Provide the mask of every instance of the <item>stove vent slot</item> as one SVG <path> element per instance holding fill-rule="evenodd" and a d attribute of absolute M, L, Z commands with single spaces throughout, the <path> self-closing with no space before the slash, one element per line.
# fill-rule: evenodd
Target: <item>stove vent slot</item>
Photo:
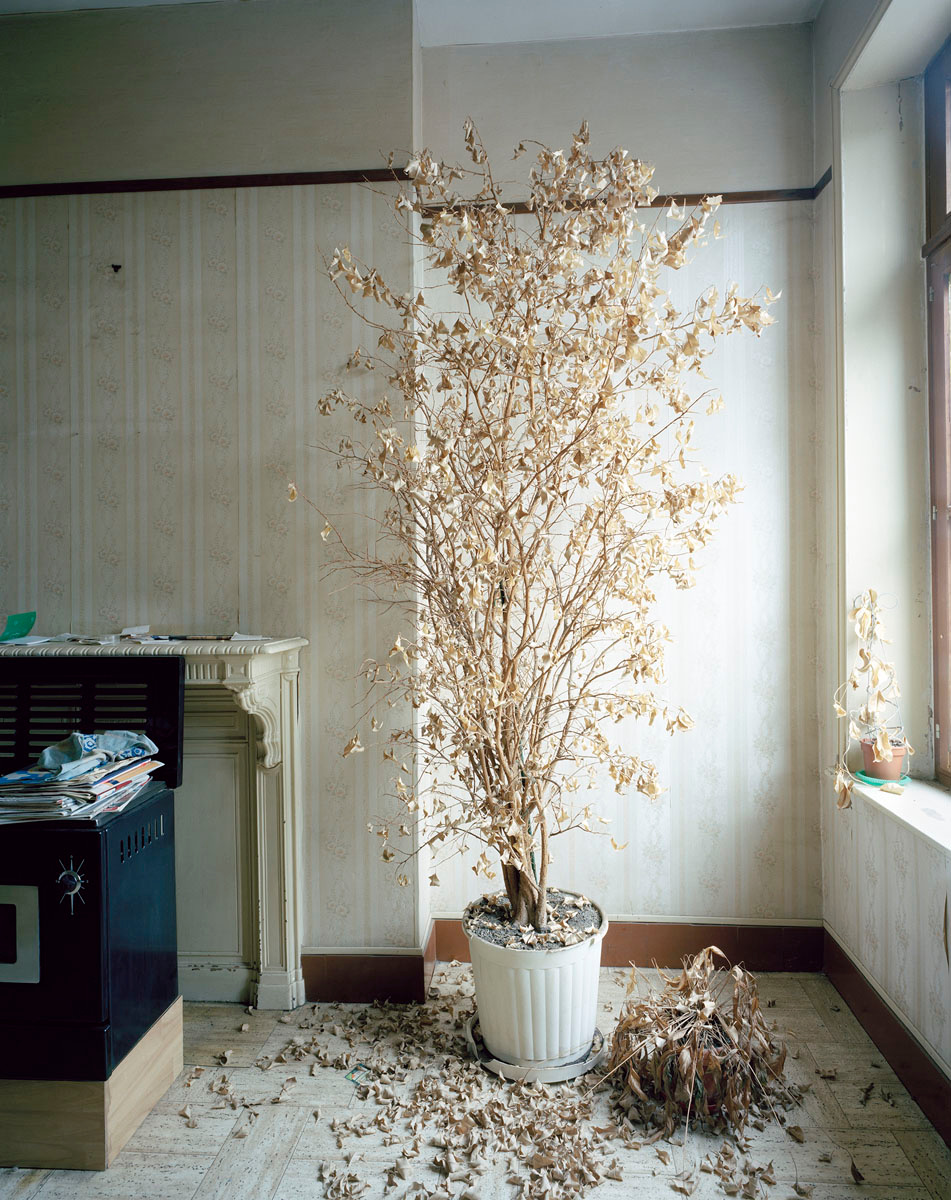
<path fill-rule="evenodd" d="M 119 863 L 126 863 L 145 849 L 165 836 L 164 825 L 164 815 L 159 815 L 130 833 L 118 839 L 119 855 Z"/>

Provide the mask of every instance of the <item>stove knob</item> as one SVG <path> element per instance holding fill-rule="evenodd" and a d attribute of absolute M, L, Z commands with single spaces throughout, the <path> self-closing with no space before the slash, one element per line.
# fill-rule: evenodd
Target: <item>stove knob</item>
<path fill-rule="evenodd" d="M 61 886 L 62 892 L 59 903 L 69 899 L 70 915 L 74 913 L 75 900 L 78 898 L 81 903 L 85 904 L 85 900 L 81 893 L 83 887 L 87 881 L 85 876 L 81 875 L 81 869 L 84 864 L 84 860 L 75 866 L 71 856 L 68 866 L 60 861 L 61 872 L 56 878 L 56 882 Z"/>
<path fill-rule="evenodd" d="M 83 884 L 83 879 L 77 870 L 66 870 L 59 875 L 57 880 L 63 887 L 64 896 L 74 896 L 78 894 Z"/>

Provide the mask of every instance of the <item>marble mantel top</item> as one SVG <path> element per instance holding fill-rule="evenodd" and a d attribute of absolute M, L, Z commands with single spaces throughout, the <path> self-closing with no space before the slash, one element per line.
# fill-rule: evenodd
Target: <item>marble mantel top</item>
<path fill-rule="evenodd" d="M 83 644 L 71 642 L 46 642 L 29 645 L 0 645 L 0 657 L 161 657 L 178 656 L 185 660 L 185 684 L 219 684 L 234 690 L 245 689 L 245 693 L 238 701 L 251 709 L 259 707 L 260 686 L 288 671 L 295 672 L 299 669 L 299 651 L 310 643 L 305 638 L 292 637 L 237 641 L 225 640 L 135 642 L 126 641 L 104 644 Z"/>
<path fill-rule="evenodd" d="M 235 641 L 228 639 L 216 640 L 136 642 L 126 641 L 103 644 L 84 644 L 72 642 L 45 642 L 28 645 L 12 645 L 0 644 L 0 656 L 43 656 L 47 655 L 86 656 L 162 656 L 179 655 L 188 658 L 246 657 L 280 654 L 301 649 L 309 644 L 306 638 L 293 637 Z"/>

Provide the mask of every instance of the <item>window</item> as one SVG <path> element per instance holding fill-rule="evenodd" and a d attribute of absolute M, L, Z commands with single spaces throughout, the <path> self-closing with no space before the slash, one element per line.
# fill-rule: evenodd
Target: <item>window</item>
<path fill-rule="evenodd" d="M 927 214 L 925 254 L 927 264 L 930 433 L 932 492 L 932 601 L 934 649 L 934 717 L 936 777 L 951 786 L 951 39 L 925 71 L 925 117 Z"/>

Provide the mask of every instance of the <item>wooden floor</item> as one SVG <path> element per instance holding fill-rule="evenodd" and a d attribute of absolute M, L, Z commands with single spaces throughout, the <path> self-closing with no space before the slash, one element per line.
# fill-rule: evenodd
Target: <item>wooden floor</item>
<path fill-rule="evenodd" d="M 346 1171 L 352 1178 L 352 1193 L 366 1198 L 443 1195 L 458 1196 L 468 1189 L 481 1200 L 499 1200 L 519 1194 L 513 1177 L 528 1167 L 490 1161 L 478 1179 L 445 1183 L 431 1163 L 437 1152 L 424 1134 L 421 1154 L 410 1161 L 410 1173 L 384 1193 L 389 1169 L 400 1154 L 402 1142 L 372 1124 L 380 1109 L 376 1098 L 361 1099 L 344 1066 L 315 1064 L 310 1053 L 295 1062 L 293 1039 L 309 1047 L 315 1034 L 313 1005 L 280 1020 L 278 1014 L 249 1013 L 235 1005 L 189 1004 L 185 1010 L 185 1070 L 106 1173 L 0 1169 L 0 1200 L 314 1200 L 327 1194 L 320 1174 Z M 748 1156 L 764 1166 L 771 1159 L 777 1183 L 762 1194 L 781 1200 L 809 1194 L 816 1200 L 951 1200 L 951 1155 L 826 979 L 818 975 L 760 975 L 760 997 L 773 1003 L 768 1014 L 797 1036 L 798 1056 L 788 1064 L 791 1077 L 813 1084 L 802 1108 L 788 1117 L 804 1132 L 801 1145 L 774 1122 L 750 1134 Z M 651 1145 L 634 1150 L 619 1142 L 609 1148 L 623 1179 L 606 1179 L 584 1193 L 599 1200 L 667 1200 L 672 1175 L 720 1146 L 722 1139 L 691 1134 L 686 1147 L 669 1147 L 669 1166 Z M 323 1017 L 340 1023 L 325 1039 L 329 1059 L 348 1052 L 379 1063 L 408 1051 L 392 1012 L 379 1024 L 367 1006 L 319 1006 Z M 472 995 L 468 967 L 439 965 L 434 980 L 429 1050 L 439 1053 L 439 1038 L 457 1029 Z M 602 1027 L 608 1033 L 624 996 L 628 973 L 605 968 L 601 979 Z M 591 1136 L 602 1139 L 610 1120 L 606 1096 L 595 1096 Z M 392 1088 L 408 1095 L 426 1076 L 433 1053 Z M 706 1200 L 723 1195 L 714 1176 L 701 1173 L 694 1196 Z M 333 1123 L 366 1117 L 365 1135 L 352 1136 Z M 488 1077 L 476 1085 L 486 1096 L 508 1086 Z M 852 1164 L 865 1179 L 859 1187 L 852 1177 Z"/>

